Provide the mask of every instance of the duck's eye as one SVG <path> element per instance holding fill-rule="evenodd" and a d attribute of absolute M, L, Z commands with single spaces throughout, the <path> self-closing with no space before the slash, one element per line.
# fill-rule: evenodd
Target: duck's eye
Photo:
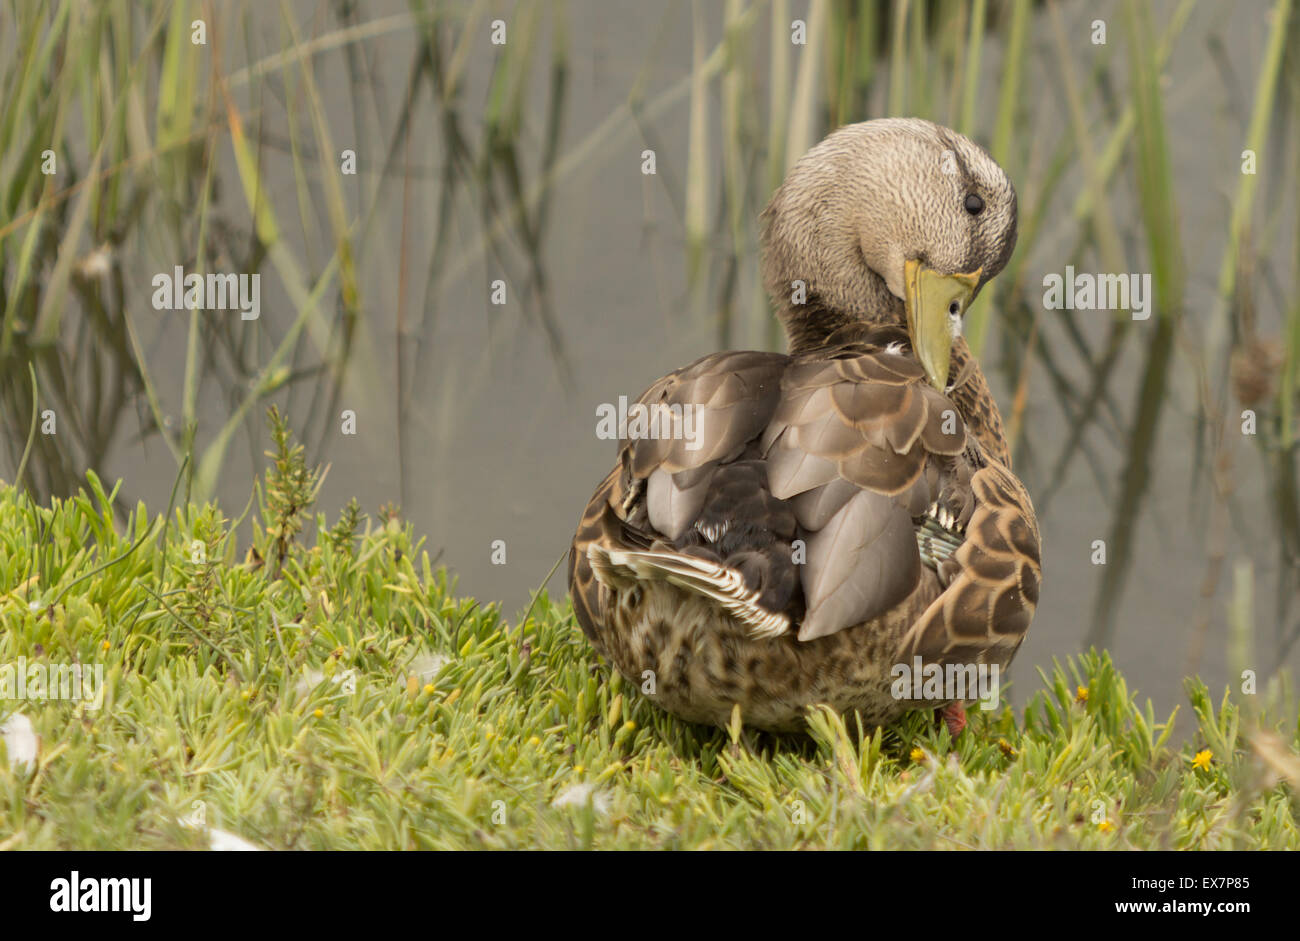
<path fill-rule="evenodd" d="M 964 206 L 967 212 L 973 215 L 977 215 L 984 209 L 984 202 L 978 194 L 973 193 L 966 196 Z"/>
<path fill-rule="evenodd" d="M 951 316 L 955 317 L 959 315 L 961 311 L 961 305 L 957 300 L 953 300 L 950 304 L 948 311 Z"/>

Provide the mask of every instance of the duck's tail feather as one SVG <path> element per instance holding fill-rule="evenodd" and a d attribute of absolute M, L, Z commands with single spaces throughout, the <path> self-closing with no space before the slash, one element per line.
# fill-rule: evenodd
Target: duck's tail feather
<path fill-rule="evenodd" d="M 788 632 L 791 626 L 790 619 L 786 614 L 767 609 L 760 603 L 760 593 L 748 587 L 740 572 L 706 559 L 669 551 L 615 549 L 592 543 L 587 546 L 587 556 L 593 572 L 598 581 L 616 591 L 626 590 L 641 582 L 663 581 L 711 600 L 748 628 L 752 636 L 763 638 L 777 637 Z"/>

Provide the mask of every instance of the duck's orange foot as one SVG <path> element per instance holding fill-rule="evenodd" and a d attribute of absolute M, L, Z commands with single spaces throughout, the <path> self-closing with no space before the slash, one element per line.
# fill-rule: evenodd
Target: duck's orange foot
<path fill-rule="evenodd" d="M 952 739 L 956 739 L 959 734 L 964 730 L 967 724 L 965 709 L 961 702 L 954 702 L 943 708 L 936 710 L 936 717 L 942 719 L 946 725 Z"/>

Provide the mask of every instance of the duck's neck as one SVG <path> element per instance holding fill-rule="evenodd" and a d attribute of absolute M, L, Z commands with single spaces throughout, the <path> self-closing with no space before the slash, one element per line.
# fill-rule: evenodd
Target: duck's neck
<path fill-rule="evenodd" d="M 851 335 L 858 327 L 864 331 L 885 326 L 900 326 L 906 322 L 903 302 L 889 292 L 883 280 L 871 273 L 867 282 L 859 287 L 859 293 L 864 293 L 869 301 L 856 310 L 849 310 L 823 299 L 819 294 L 810 293 L 803 304 L 796 304 L 786 298 L 780 303 L 778 316 L 786 332 L 790 354 L 796 355 L 854 339 Z"/>
<path fill-rule="evenodd" d="M 779 315 L 786 332 L 790 355 L 799 355 L 832 345 L 832 336 L 842 335 L 845 329 L 863 323 L 857 318 L 824 304 L 816 297 L 799 306 L 785 305 Z"/>

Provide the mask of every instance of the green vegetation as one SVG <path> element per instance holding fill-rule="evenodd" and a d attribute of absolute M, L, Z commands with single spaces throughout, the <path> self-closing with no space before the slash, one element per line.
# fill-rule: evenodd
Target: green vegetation
<path fill-rule="evenodd" d="M 353 504 L 332 527 L 317 514 L 310 546 L 300 534 L 319 475 L 309 470 L 273 411 L 271 466 L 246 510 L 252 543 L 240 550 L 234 521 L 213 504 L 176 506 L 155 517 L 139 504 L 123 526 L 114 523 L 113 498 L 92 472 L 77 497 L 40 506 L 9 484 L 0 484 L 0 671 L 14 662 L 104 664 L 105 693 L 99 709 L 68 701 L 0 701 L 0 725 L 19 712 L 41 738 L 36 762 L 12 765 L 14 737 L 0 743 L 0 848 L 202 848 L 214 836 L 194 821 L 268 848 L 1035 848 L 1300 848 L 1300 726 L 1285 684 L 1215 703 L 1201 683 L 1189 681 L 1191 739 L 1173 747 L 1174 720 L 1140 708 L 1105 654 L 1091 653 L 1057 668 L 1024 710 L 975 711 L 956 744 L 930 713 L 915 713 L 896 728 L 864 735 L 853 718 L 814 713 L 808 736 L 777 737 L 686 725 L 661 712 L 597 662 L 567 607 L 540 595 L 520 623 L 508 624 L 497 610 L 459 598 L 393 510 L 365 523 Z"/>

